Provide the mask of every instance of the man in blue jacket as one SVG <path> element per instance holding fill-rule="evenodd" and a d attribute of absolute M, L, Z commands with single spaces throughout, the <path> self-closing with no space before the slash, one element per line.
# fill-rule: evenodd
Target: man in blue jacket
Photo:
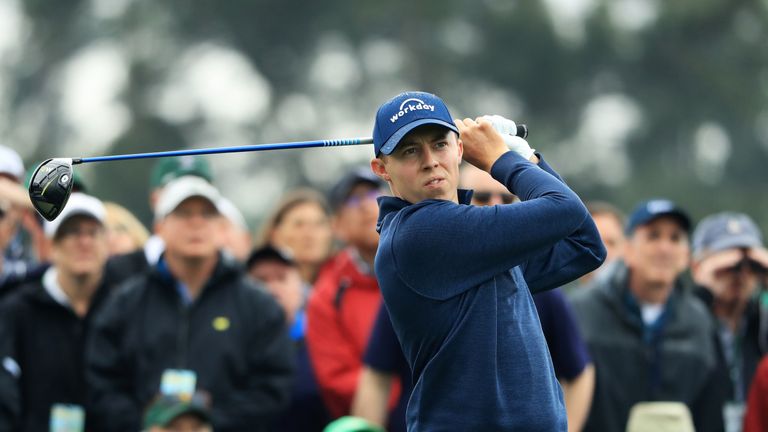
<path fill-rule="evenodd" d="M 442 100 L 431 94 L 411 91 L 394 97 L 379 108 L 373 133 L 375 157 L 371 163 L 372 170 L 390 185 L 394 196 L 380 198 L 379 230 L 381 237 L 375 263 L 375 271 L 396 332 L 414 375 L 415 385 L 407 413 L 408 431 L 428 430 L 497 431 L 515 430 L 540 431 L 566 430 L 567 422 L 562 393 L 553 369 L 531 294 L 564 284 L 599 266 L 606 255 L 598 233 L 581 200 L 523 140 L 503 136 L 496 129 L 511 130 L 508 119 L 453 120 Z M 471 192 L 457 189 L 461 158 L 490 174 L 524 202 L 511 205 L 484 207 L 470 206 Z"/>

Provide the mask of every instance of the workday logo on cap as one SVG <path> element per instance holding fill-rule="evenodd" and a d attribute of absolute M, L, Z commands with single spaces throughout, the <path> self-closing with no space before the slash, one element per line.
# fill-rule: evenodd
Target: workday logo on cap
<path fill-rule="evenodd" d="M 387 155 L 392 153 L 402 138 L 409 132 L 419 126 L 427 124 L 437 124 L 448 128 L 458 133 L 457 129 L 445 103 L 435 95 L 423 92 L 406 92 L 398 95 L 381 105 L 377 112 L 373 133 L 374 145 L 374 152 L 377 157 L 381 153 Z"/>
<path fill-rule="evenodd" d="M 435 105 L 430 105 L 421 100 L 417 98 L 410 98 L 403 101 L 400 105 L 400 110 L 390 118 L 390 122 L 394 123 L 401 118 L 407 113 L 417 110 L 425 110 L 434 112 L 435 108 Z"/>

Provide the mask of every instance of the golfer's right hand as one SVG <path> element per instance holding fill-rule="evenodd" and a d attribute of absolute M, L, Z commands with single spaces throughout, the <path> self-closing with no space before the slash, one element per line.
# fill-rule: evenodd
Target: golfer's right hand
<path fill-rule="evenodd" d="M 499 115 L 486 115 L 480 118 L 487 119 L 492 125 L 495 130 L 499 132 L 510 150 L 514 151 L 526 159 L 530 160 L 535 151 L 523 137 L 516 136 L 517 128 L 515 122 Z"/>
<path fill-rule="evenodd" d="M 469 163 L 489 173 L 496 160 L 502 155 L 510 150 L 507 146 L 502 137 L 493 127 L 491 123 L 487 119 L 479 118 L 475 120 L 468 118 L 462 119 L 455 119 L 454 122 L 459 131 L 461 141 L 463 145 L 463 159 Z"/>

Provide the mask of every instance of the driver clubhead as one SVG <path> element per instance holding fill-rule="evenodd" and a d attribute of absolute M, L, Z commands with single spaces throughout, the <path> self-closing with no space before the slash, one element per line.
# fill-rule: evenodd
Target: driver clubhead
<path fill-rule="evenodd" d="M 43 218 L 49 221 L 53 221 L 61 212 L 64 208 L 68 200 L 72 190 L 73 182 L 73 176 L 72 159 L 48 159 L 39 165 L 33 174 L 30 181 L 29 188 L 29 195 L 33 205 Z"/>

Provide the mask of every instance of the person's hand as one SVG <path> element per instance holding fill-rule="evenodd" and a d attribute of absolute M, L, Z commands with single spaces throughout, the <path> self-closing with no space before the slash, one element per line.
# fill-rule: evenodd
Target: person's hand
<path fill-rule="evenodd" d="M 509 149 L 519 154 L 526 159 L 530 160 L 536 150 L 531 148 L 528 142 L 523 138 L 516 135 L 517 131 L 517 126 L 515 122 L 499 115 L 486 115 L 476 119 L 479 120 L 481 118 L 488 120 L 496 131 L 500 134 Z"/>
<path fill-rule="evenodd" d="M 703 258 L 694 271 L 694 276 L 696 283 L 710 289 L 719 285 L 714 282 L 719 271 L 732 268 L 738 265 L 744 259 L 744 255 L 742 251 L 738 249 L 728 249 L 723 251 L 717 252 Z M 715 296 L 722 294 L 713 292 Z"/>
<path fill-rule="evenodd" d="M 764 284 L 768 284 L 768 250 L 762 247 L 754 247 L 747 250 L 747 258 L 754 263 L 760 268 L 760 271 L 757 271 L 759 279 L 761 277 Z"/>
<path fill-rule="evenodd" d="M 768 250 L 762 247 L 755 247 L 748 249 L 747 254 L 748 258 L 756 263 L 761 267 L 762 271 L 758 272 L 758 277 L 761 281 L 764 286 L 768 286 Z"/>
<path fill-rule="evenodd" d="M 9 179 L 0 176 L 0 200 L 7 202 L 12 206 L 20 208 L 24 208 L 33 209 L 31 201 L 25 188 L 19 184 Z"/>
<path fill-rule="evenodd" d="M 765 248 L 759 247 L 754 247 L 747 250 L 747 256 L 750 260 L 755 262 L 768 270 L 768 252 Z"/>
<path fill-rule="evenodd" d="M 469 163 L 484 171 L 489 172 L 495 161 L 506 152 L 510 151 L 500 134 L 494 129 L 492 125 L 487 119 L 479 118 L 477 121 L 469 118 L 462 119 L 455 119 L 454 122 L 458 129 L 460 134 L 460 139 L 463 145 L 463 159 Z"/>

